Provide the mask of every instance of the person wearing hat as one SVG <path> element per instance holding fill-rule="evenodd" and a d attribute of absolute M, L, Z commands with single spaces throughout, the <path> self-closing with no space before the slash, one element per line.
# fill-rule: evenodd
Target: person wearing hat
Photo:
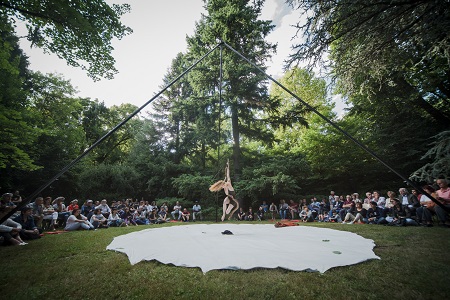
<path fill-rule="evenodd" d="M 92 216 L 93 212 L 95 208 L 93 204 L 93 200 L 88 199 L 81 207 L 81 214 L 85 216 L 90 220 L 90 219 Z"/>
<path fill-rule="evenodd" d="M 21 225 L 22 229 L 20 232 L 20 235 L 21 239 L 25 240 L 29 240 L 38 239 L 42 236 L 39 235 L 42 233 L 42 229 L 39 229 L 35 224 L 34 219 L 32 216 L 32 208 L 28 206 L 26 206 L 21 209 L 21 211 L 20 215 L 14 218 L 13 220 Z"/>
<path fill-rule="evenodd" d="M 75 199 L 73 200 L 72 200 L 70 205 L 69 205 L 67 209 L 70 213 L 71 212 L 75 209 L 79 209 L 78 201 L 79 200 Z"/>

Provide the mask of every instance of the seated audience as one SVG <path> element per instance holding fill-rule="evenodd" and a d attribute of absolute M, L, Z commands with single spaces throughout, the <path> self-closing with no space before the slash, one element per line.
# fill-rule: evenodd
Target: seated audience
<path fill-rule="evenodd" d="M 74 201 L 73 199 L 67 209 L 70 213 L 71 212 L 75 209 L 79 209 L 78 200 L 79 199 L 74 199 Z"/>
<path fill-rule="evenodd" d="M 107 223 L 108 221 L 106 217 L 101 213 L 101 209 L 97 208 L 94 211 L 94 213 L 91 218 L 90 222 L 94 227 L 95 229 L 100 228 L 108 228 L 108 224 Z M 109 218 L 109 215 L 108 216 Z"/>
<path fill-rule="evenodd" d="M 286 219 L 288 210 L 289 209 L 289 205 L 286 203 L 284 199 L 283 198 L 280 202 L 279 209 L 280 217 L 282 220 Z"/>
<path fill-rule="evenodd" d="M 265 219 L 264 217 L 265 213 L 264 215 L 264 210 L 262 206 L 260 206 L 256 214 L 259 221 L 263 221 Z"/>
<path fill-rule="evenodd" d="M 242 221 L 246 219 L 246 214 L 241 206 L 239 209 L 239 211 L 237 215 L 239 221 Z"/>
<path fill-rule="evenodd" d="M 184 208 L 181 214 L 182 217 L 181 218 L 182 221 L 185 222 L 189 222 L 190 216 L 190 212 L 186 209 L 188 208 Z"/>
<path fill-rule="evenodd" d="M 100 205 L 96 206 L 95 209 L 100 209 L 101 213 L 106 218 L 108 218 L 110 213 L 111 213 L 111 209 L 108 204 L 106 199 L 102 199 L 104 200 L 101 200 Z"/>
<path fill-rule="evenodd" d="M 107 225 L 110 227 L 119 227 L 126 226 L 126 225 L 121 217 L 119 216 L 117 208 L 113 208 L 111 214 L 109 215 Z"/>
<path fill-rule="evenodd" d="M 42 236 L 39 235 L 42 233 L 42 229 L 40 229 L 36 226 L 34 222 L 34 218 L 32 216 L 32 208 L 27 206 L 26 206 L 21 209 L 21 214 L 13 219 L 13 220 L 21 225 L 22 229 L 20 232 L 20 236 L 22 240 L 29 240 L 38 239 Z"/>
<path fill-rule="evenodd" d="M 95 209 L 94 205 L 93 200 L 88 199 L 82 206 L 81 209 L 81 214 L 85 216 L 89 219 L 91 218 L 93 214 Z"/>
<path fill-rule="evenodd" d="M 9 218 L 7 220 L 0 225 L 0 236 L 4 238 L 5 243 L 10 244 L 15 246 L 18 245 L 26 245 L 27 243 L 22 240 L 20 236 L 20 233 L 22 229 L 21 225 L 18 223 Z"/>
<path fill-rule="evenodd" d="M 43 209 L 43 215 L 44 213 L 43 222 L 44 224 L 44 222 L 49 224 L 48 227 L 43 227 L 49 230 L 56 230 L 58 215 L 59 215 L 52 204 L 52 198 L 47 196 L 44 200 Z"/>
<path fill-rule="evenodd" d="M 384 213 L 382 208 L 378 207 L 377 202 L 375 201 L 371 201 L 370 203 L 370 207 L 367 211 L 367 223 L 370 224 L 386 224 L 388 223 L 385 218 Z"/>
<path fill-rule="evenodd" d="M 94 227 L 88 220 L 85 216 L 81 214 L 81 210 L 79 209 L 75 209 L 74 211 L 73 209 L 71 216 L 69 216 L 66 222 L 66 226 L 65 229 L 66 231 L 83 230 L 87 230 L 94 229 Z"/>
<path fill-rule="evenodd" d="M 355 203 L 355 210 L 352 212 L 347 213 L 343 222 L 341 223 L 346 223 L 351 224 L 356 223 L 360 223 L 360 224 L 369 222 L 368 221 L 367 216 L 367 211 L 366 209 L 362 207 L 362 202 L 360 201 Z"/>
<path fill-rule="evenodd" d="M 58 222 L 61 224 L 59 225 L 64 225 L 67 219 L 71 214 L 67 209 L 67 208 L 64 203 L 65 199 L 64 197 L 57 197 L 57 198 L 53 200 L 53 206 L 55 210 L 58 214 Z"/>
<path fill-rule="evenodd" d="M 43 211 L 44 207 L 44 201 L 43 197 L 37 197 L 34 202 L 30 204 L 30 206 L 32 209 L 32 216 L 34 219 L 35 223 L 37 227 L 42 228 L 42 226 L 44 215 Z"/>
<path fill-rule="evenodd" d="M 170 219 L 167 218 L 167 214 L 166 207 L 168 206 L 164 205 L 162 207 L 161 205 L 160 212 L 159 210 L 158 215 L 157 224 L 164 223 L 170 220 Z"/>
<path fill-rule="evenodd" d="M 198 201 L 195 201 L 195 203 L 193 207 L 192 206 L 193 215 L 192 213 L 193 218 L 192 218 L 194 222 L 198 219 L 202 220 L 203 218 L 202 213 L 202 209 Z"/>
<path fill-rule="evenodd" d="M 298 213 L 298 204 L 292 200 L 290 200 L 289 207 L 288 205 L 291 220 L 293 220 L 296 216 Z"/>
<path fill-rule="evenodd" d="M 436 184 L 437 184 L 439 188 L 436 192 L 438 202 L 439 201 L 448 209 L 450 209 L 450 189 L 448 185 L 448 181 L 445 179 L 441 179 L 441 178 L 436 180 Z M 436 205 L 435 208 L 435 212 L 438 217 L 441 226 L 450 227 L 450 222 L 448 212 L 442 208 L 438 205 Z"/>
<path fill-rule="evenodd" d="M 271 214 L 271 219 L 274 220 L 275 220 L 277 215 L 278 215 L 278 209 L 274 202 L 273 201 L 269 207 L 269 210 Z"/>
<path fill-rule="evenodd" d="M 171 213 L 173 221 L 174 220 L 176 219 L 175 215 L 177 214 L 178 215 L 177 218 L 179 220 L 181 220 L 182 213 L 180 212 L 182 212 L 182 208 L 179 202 L 180 201 L 177 201 L 173 208 L 173 211 Z"/>
<path fill-rule="evenodd" d="M 122 218 L 126 226 L 130 225 L 131 224 L 137 226 L 137 225 L 133 217 L 134 213 L 132 212 L 128 206 L 126 206 L 120 214 L 121 220 Z"/>
<path fill-rule="evenodd" d="M 251 206 L 250 208 L 249 206 L 249 209 L 246 215 L 246 218 L 244 218 L 248 221 L 253 221 L 254 219 L 254 213 Z"/>

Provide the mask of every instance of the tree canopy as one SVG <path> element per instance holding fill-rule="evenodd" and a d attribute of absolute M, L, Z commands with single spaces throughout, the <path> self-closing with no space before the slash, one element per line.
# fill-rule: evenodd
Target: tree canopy
<path fill-rule="evenodd" d="M 120 39 L 132 32 L 131 28 L 121 24 L 120 17 L 130 11 L 130 6 L 126 4 L 118 5 L 119 4 L 108 5 L 104 0 L 82 1 L 78 0 L 66 1 L 41 1 L 37 0 L 25 1 L 0 0 L 0 14 L 5 17 L 9 24 L 15 24 L 17 20 L 25 22 L 28 33 L 26 37 L 33 46 L 40 47 L 46 52 L 52 52 L 72 66 L 79 67 L 87 71 L 89 76 L 95 80 L 103 77 L 112 78 L 117 71 L 114 66 L 115 61 L 112 55 L 113 48 L 111 43 L 114 38 Z"/>

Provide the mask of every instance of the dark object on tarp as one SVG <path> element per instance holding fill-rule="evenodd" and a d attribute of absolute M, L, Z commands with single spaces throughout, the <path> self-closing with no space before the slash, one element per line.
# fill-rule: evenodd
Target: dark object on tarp
<path fill-rule="evenodd" d="M 234 234 L 230 231 L 228 230 L 226 230 L 221 233 L 224 235 L 232 235 Z"/>

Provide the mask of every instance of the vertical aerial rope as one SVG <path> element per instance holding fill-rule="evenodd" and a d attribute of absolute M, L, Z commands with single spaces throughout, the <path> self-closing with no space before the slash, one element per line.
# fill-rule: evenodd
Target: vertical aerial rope
<path fill-rule="evenodd" d="M 218 130 L 217 151 L 217 156 L 218 170 L 222 169 L 221 168 L 220 157 L 220 150 L 221 128 L 221 118 L 222 94 L 222 80 L 223 76 L 222 59 L 222 52 L 223 48 L 222 47 L 223 43 L 220 43 L 220 50 L 219 61 L 220 65 L 219 76 L 219 97 L 218 118 Z M 219 196 L 217 192 L 216 194 L 216 224 L 218 221 L 218 208 L 220 204 L 218 196 Z"/>

